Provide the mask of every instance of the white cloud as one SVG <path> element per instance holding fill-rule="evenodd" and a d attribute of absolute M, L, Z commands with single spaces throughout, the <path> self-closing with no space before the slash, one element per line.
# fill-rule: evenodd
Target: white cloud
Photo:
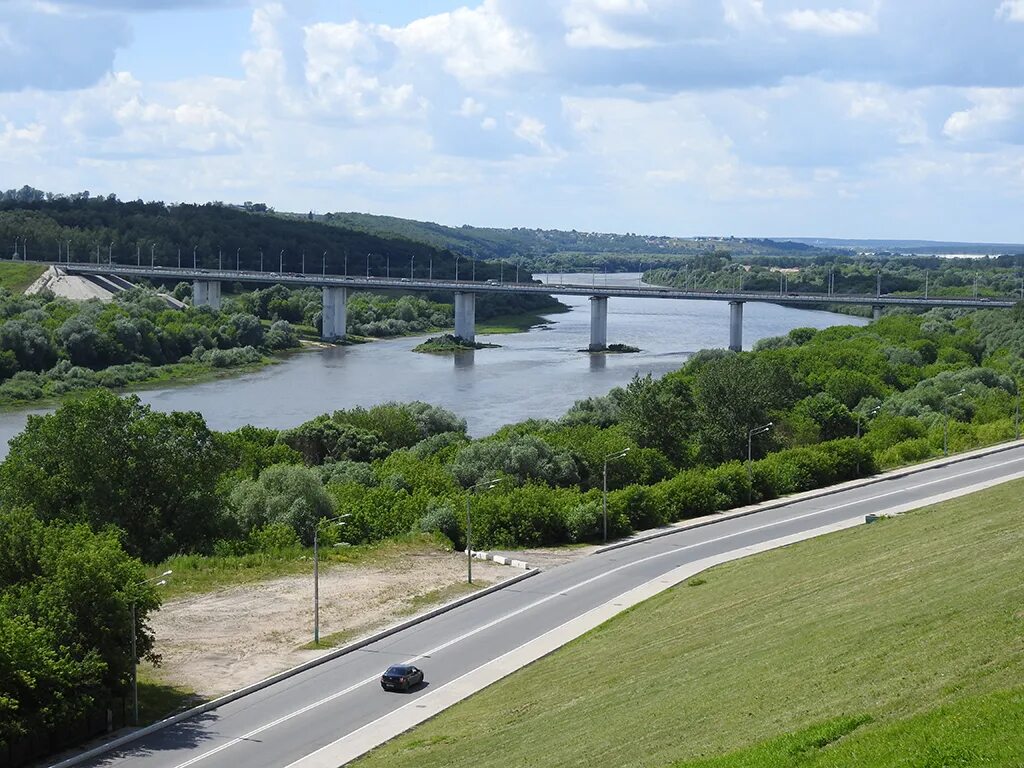
<path fill-rule="evenodd" d="M 966 95 L 973 104 L 969 108 L 957 111 L 950 115 L 943 126 L 943 134 L 955 141 L 1004 141 L 1024 143 L 1024 88 L 988 88 L 986 89 L 971 89 Z"/>
<path fill-rule="evenodd" d="M 469 96 L 466 96 L 461 103 L 458 113 L 460 116 L 467 117 L 477 116 L 483 114 L 486 110 L 486 105 L 476 100 Z"/>
<path fill-rule="evenodd" d="M 857 36 L 877 31 L 877 24 L 872 14 L 845 9 L 831 10 L 818 10 L 804 9 L 787 12 L 782 17 L 783 22 L 789 29 L 799 32 L 806 32 L 832 36 Z"/>
<path fill-rule="evenodd" d="M 630 17 L 646 17 L 652 12 L 646 0 L 571 0 L 563 12 L 563 20 L 566 27 L 565 41 L 568 46 L 578 48 L 630 49 L 648 47 L 655 44 L 654 40 L 643 35 L 617 28 L 617 23 Z"/>
<path fill-rule="evenodd" d="M 528 33 L 510 24 L 503 16 L 496 0 L 486 0 L 474 9 L 462 7 L 453 11 L 423 18 L 397 29 L 382 28 L 382 35 L 393 42 L 407 55 L 428 54 L 439 58 L 444 71 L 454 77 L 466 88 L 484 88 L 513 75 L 539 71 L 541 67 L 539 55 L 534 42 Z"/>
<path fill-rule="evenodd" d="M 996 17 L 1014 22 L 1024 22 L 1024 0 L 1003 0 L 996 12 Z"/>

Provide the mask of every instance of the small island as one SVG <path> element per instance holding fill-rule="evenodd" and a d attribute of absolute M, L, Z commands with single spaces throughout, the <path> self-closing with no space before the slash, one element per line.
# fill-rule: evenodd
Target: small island
<path fill-rule="evenodd" d="M 416 352 L 441 354 L 455 352 L 488 348 L 499 348 L 501 345 L 470 341 L 451 334 L 430 338 L 412 350 Z"/>
<path fill-rule="evenodd" d="M 617 344 L 610 344 L 603 349 L 581 349 L 580 352 L 588 352 L 594 354 L 614 354 L 637 353 L 641 351 L 639 348 L 629 345 L 615 343 Z"/>

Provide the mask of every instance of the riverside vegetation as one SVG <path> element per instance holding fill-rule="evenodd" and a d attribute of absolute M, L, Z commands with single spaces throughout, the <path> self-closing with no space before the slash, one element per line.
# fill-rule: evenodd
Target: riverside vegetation
<path fill-rule="evenodd" d="M 74 397 L 51 415 L 31 417 L 0 467 L 3 518 L 0 565 L 0 676 L 18 681 L 0 704 L 0 739 L 49 728 L 126 688 L 130 595 L 142 594 L 136 630 L 144 652 L 153 642 L 144 617 L 158 602 L 151 590 L 134 587 L 144 565 L 156 572 L 211 556 L 225 571 L 306 555 L 316 529 L 324 542 L 361 544 L 422 531 L 440 534 L 462 549 L 466 488 L 494 477 L 503 482 L 473 498 L 474 547 L 522 547 L 598 540 L 601 529 L 601 477 L 604 456 L 631 449 L 608 465 L 609 528 L 611 536 L 840 481 L 941 454 L 945 437 L 953 451 L 1012 438 L 1024 349 L 1021 310 L 888 316 L 869 326 L 794 330 L 786 336 L 762 341 L 753 352 L 704 351 L 661 380 L 643 376 L 603 397 L 580 401 L 558 421 L 526 421 L 472 441 L 457 415 L 425 403 L 391 404 L 334 412 L 288 430 L 251 428 L 213 433 L 198 413 L 161 413 L 101 390 Z M 94 556 L 88 588 L 70 583 L 60 558 Z M 752 441 L 754 462 L 745 468 L 748 430 L 770 422 L 775 426 Z M 323 522 L 339 512 L 351 515 L 341 530 Z M 101 622 L 76 615 L 106 605 Z M 55 607 L 74 589 L 82 589 L 59 613 Z"/>
<path fill-rule="evenodd" d="M 236 292 L 225 296 L 220 311 L 208 307 L 172 309 L 152 290 L 143 287 L 115 295 L 111 303 L 94 300 L 77 302 L 48 295 L 18 296 L 0 288 L 0 405 L 20 404 L 61 397 L 74 391 L 96 387 L 119 388 L 172 380 L 192 380 L 232 369 L 243 370 L 270 362 L 270 353 L 298 348 L 300 334 L 319 336 L 321 324 L 321 291 L 314 288 L 293 290 L 277 285 L 247 292 L 236 286 Z M 431 298 L 355 293 L 349 303 L 350 330 L 357 336 L 381 338 L 422 332 L 453 325 L 453 306 Z M 541 307 L 534 297 L 523 303 L 516 297 L 500 297 L 480 302 L 480 317 L 485 320 Z M 173 289 L 176 298 L 189 300 L 192 286 L 182 282 Z M 3 263 L 0 276 L 23 265 Z"/>

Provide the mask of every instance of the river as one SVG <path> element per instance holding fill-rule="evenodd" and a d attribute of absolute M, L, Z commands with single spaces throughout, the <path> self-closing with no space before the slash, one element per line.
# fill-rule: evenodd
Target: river
<path fill-rule="evenodd" d="M 726 302 L 631 298 L 609 299 L 608 341 L 640 347 L 641 353 L 594 355 L 579 351 L 589 344 L 590 309 L 587 297 L 560 297 L 572 311 L 551 315 L 546 324 L 523 333 L 477 337 L 479 341 L 500 344 L 501 348 L 441 356 L 410 352 L 423 338 L 407 337 L 345 347 L 325 348 L 293 355 L 283 362 L 240 377 L 139 392 L 142 401 L 161 411 L 200 411 L 212 429 L 229 430 L 248 424 L 278 428 L 291 427 L 322 413 L 385 402 L 421 400 L 447 408 L 465 418 L 472 436 L 487 435 L 503 425 L 531 418 L 558 418 L 578 399 L 605 394 L 613 387 L 626 385 L 635 374 L 659 376 L 680 367 L 690 355 L 701 349 L 728 346 L 729 307 Z M 841 324 L 865 325 L 864 318 L 750 302 L 744 308 L 744 345 L 748 350 L 758 339 L 786 334 L 795 327 L 823 328 Z M 6 454 L 8 440 L 23 429 L 27 415 L 48 410 L 20 410 L 0 414 L 0 457 Z M 553 274 L 552 281 L 604 283 L 605 276 Z M 608 275 L 609 283 L 637 284 L 638 274 Z"/>

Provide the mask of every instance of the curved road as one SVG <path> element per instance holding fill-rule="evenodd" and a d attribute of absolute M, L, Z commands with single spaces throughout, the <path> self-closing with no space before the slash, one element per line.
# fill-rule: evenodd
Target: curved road
<path fill-rule="evenodd" d="M 885 511 L 932 500 L 937 496 L 963 494 L 978 484 L 999 482 L 1024 471 L 1024 445 L 1011 449 L 723 521 L 595 555 L 540 574 L 221 707 L 158 732 L 82 765 L 97 766 L 138 766 L 142 768 L 256 768 L 284 767 L 416 700 L 463 675 L 586 612 L 687 563 Z M 409 694 L 383 693 L 377 680 L 388 664 L 411 661 L 426 670 L 426 685 Z"/>

